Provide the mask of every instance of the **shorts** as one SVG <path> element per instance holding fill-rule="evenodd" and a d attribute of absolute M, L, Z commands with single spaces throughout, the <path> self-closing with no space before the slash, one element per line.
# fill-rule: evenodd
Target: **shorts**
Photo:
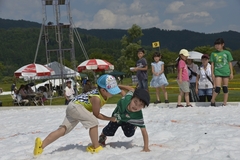
<path fill-rule="evenodd" d="M 230 76 L 217 76 L 216 74 L 215 79 L 216 77 L 225 78 L 230 78 Z"/>
<path fill-rule="evenodd" d="M 187 81 L 182 81 L 181 85 L 177 79 L 178 87 L 179 85 L 179 90 L 185 93 L 188 92 L 190 92 L 189 86 L 189 82 Z"/>
<path fill-rule="evenodd" d="M 148 90 L 148 80 L 146 79 L 142 80 L 138 80 L 138 88 L 139 88 L 143 89 Z"/>
<path fill-rule="evenodd" d="M 98 125 L 99 124 L 97 118 L 83 106 L 79 104 L 76 104 L 72 102 L 70 102 L 67 107 L 66 111 L 66 115 L 64 120 L 60 127 L 66 127 L 66 130 L 65 135 L 69 133 L 80 121 L 82 124 L 86 129 L 91 128 Z"/>
<path fill-rule="evenodd" d="M 198 95 L 201 96 L 212 96 L 213 90 L 213 88 L 209 88 L 207 89 L 198 89 Z"/>
<path fill-rule="evenodd" d="M 114 136 L 116 131 L 117 131 L 118 127 L 120 127 L 120 125 L 123 131 L 125 136 L 128 137 L 132 137 L 134 135 L 136 128 L 137 127 L 132 124 L 125 122 L 123 122 L 120 124 L 116 122 L 109 122 L 107 126 L 105 126 L 102 132 L 105 136 Z"/>

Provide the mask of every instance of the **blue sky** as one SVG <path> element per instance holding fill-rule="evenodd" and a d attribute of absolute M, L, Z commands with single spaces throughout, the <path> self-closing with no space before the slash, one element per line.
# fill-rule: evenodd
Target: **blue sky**
<path fill-rule="evenodd" d="M 240 32 L 240 0 L 184 0 L 180 1 L 168 0 L 70 0 L 71 13 L 75 26 L 78 27 L 88 29 L 106 29 L 110 28 L 123 29 L 128 29 L 134 24 L 139 25 L 142 29 L 155 27 L 170 30 L 180 30 L 185 29 L 197 32 L 206 33 L 214 33 L 231 30 Z M 17 20 L 22 19 L 41 23 L 43 18 L 42 9 L 42 0 L 0 0 L 0 17 L 6 19 L 12 19 Z M 53 11 L 53 7 L 47 7 L 47 22 L 51 21 L 55 23 Z M 66 17 L 66 5 L 61 8 L 61 22 L 67 23 Z"/>

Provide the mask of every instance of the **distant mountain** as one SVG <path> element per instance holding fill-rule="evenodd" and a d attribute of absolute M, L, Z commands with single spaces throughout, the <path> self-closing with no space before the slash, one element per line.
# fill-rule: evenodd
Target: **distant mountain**
<path fill-rule="evenodd" d="M 231 31 L 216 33 L 209 34 L 201 33 L 185 30 L 178 31 L 164 30 L 157 28 L 150 28 L 148 29 L 143 29 L 142 31 L 144 35 L 143 35 L 141 39 L 144 46 L 151 46 L 153 41 L 160 41 L 160 44 L 161 48 L 167 48 L 170 50 L 175 51 L 179 51 L 181 48 L 185 48 L 191 50 L 198 46 L 204 46 L 208 45 L 212 46 L 214 42 L 217 38 L 224 38 L 226 47 L 230 48 L 234 50 L 240 49 L 240 34 L 239 32 Z M 116 39 L 121 39 L 123 35 L 127 34 L 127 30 L 117 29 L 93 29 L 89 30 L 83 29 L 79 29 L 79 33 L 95 36 L 99 38 L 107 40 Z"/>
<path fill-rule="evenodd" d="M 142 29 L 144 35 L 141 39 L 142 41 L 142 45 L 147 46 L 151 46 L 152 42 L 156 41 L 160 41 L 161 48 L 167 48 L 172 51 L 178 51 L 182 48 L 185 48 L 191 50 L 198 46 L 214 45 L 213 44 L 216 38 L 222 37 L 225 41 L 225 46 L 233 50 L 237 50 L 240 49 L 240 32 L 230 31 L 208 34 L 195 32 L 187 30 L 175 31 L 168 30 L 164 30 L 157 28 L 150 28 L 148 29 Z M 79 33 L 87 35 L 91 35 L 101 39 L 106 40 L 121 39 L 123 35 L 127 34 L 127 30 L 117 29 L 93 29 L 89 30 L 78 28 Z M 41 27 L 41 24 L 34 22 L 27 21 L 23 20 L 15 20 L 1 19 L 0 17 L 0 28 L 6 29 L 13 28 L 30 28 L 37 27 L 37 28 Z"/>
<path fill-rule="evenodd" d="M 14 20 L 4 19 L 0 18 L 0 28 L 6 29 L 13 28 L 26 28 L 41 27 L 41 24 L 40 24 L 36 22 L 32 22 L 24 20 Z"/>

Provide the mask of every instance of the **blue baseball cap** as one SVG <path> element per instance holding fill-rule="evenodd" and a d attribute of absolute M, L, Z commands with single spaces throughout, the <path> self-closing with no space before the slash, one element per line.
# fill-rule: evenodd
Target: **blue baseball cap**
<path fill-rule="evenodd" d="M 114 95 L 120 93 L 121 91 L 117 84 L 117 82 L 114 76 L 106 74 L 101 76 L 100 76 L 97 81 L 98 86 L 100 86 L 102 88 L 106 89 L 110 94 Z"/>

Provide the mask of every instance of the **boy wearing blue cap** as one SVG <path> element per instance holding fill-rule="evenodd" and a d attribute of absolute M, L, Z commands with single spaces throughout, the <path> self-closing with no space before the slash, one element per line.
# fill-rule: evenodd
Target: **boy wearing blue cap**
<path fill-rule="evenodd" d="M 42 153 L 44 148 L 59 138 L 67 134 L 80 122 L 81 122 L 83 126 L 87 129 L 89 128 L 89 135 L 92 141 L 92 145 L 87 147 L 86 151 L 93 153 L 99 152 L 102 148 L 98 141 L 98 122 L 97 118 L 103 120 L 112 121 L 116 121 L 116 117 L 108 117 L 100 113 L 100 109 L 107 101 L 113 95 L 120 93 L 121 91 L 118 86 L 116 80 L 113 76 L 109 75 L 102 75 L 97 81 L 98 89 L 94 89 L 86 93 L 82 93 L 71 100 L 67 107 L 65 119 L 58 129 L 50 133 L 42 142 L 40 138 L 36 138 L 35 142 L 34 155 L 38 155 Z"/>
<path fill-rule="evenodd" d="M 117 121 L 110 121 L 106 127 L 102 130 L 102 133 L 99 138 L 99 143 L 104 146 L 105 146 L 105 142 L 107 138 L 107 136 L 114 136 L 115 132 L 117 131 L 118 127 L 121 127 L 126 137 L 132 137 L 135 133 L 136 128 L 138 127 L 142 130 L 141 131 L 143 137 L 144 145 L 142 152 L 143 151 L 147 152 L 150 151 L 149 146 L 148 134 L 145 126 L 144 121 L 142 110 L 144 107 L 149 105 L 150 99 L 149 93 L 144 89 L 137 88 L 134 92 L 134 89 L 128 86 L 119 85 L 120 89 L 127 89 L 128 91 L 124 97 L 118 101 L 117 106 L 113 112 L 111 116 L 116 117 Z"/>

